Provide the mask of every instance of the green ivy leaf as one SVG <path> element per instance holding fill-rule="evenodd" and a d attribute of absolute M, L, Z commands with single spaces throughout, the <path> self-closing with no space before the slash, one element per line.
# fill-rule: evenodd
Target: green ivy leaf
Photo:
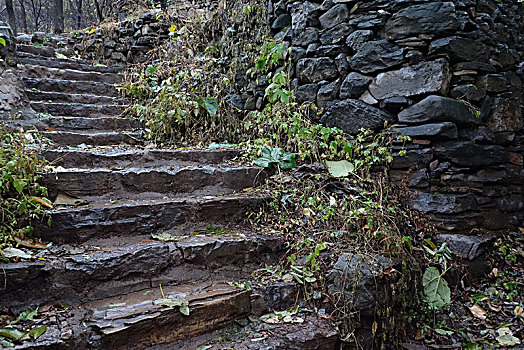
<path fill-rule="evenodd" d="M 4 38 L 0 38 L 0 45 L 5 46 L 6 46 L 6 40 Z"/>
<path fill-rule="evenodd" d="M 13 185 L 16 190 L 18 193 L 22 193 L 23 190 L 26 185 L 26 182 L 24 180 L 20 179 L 16 179 L 13 181 Z"/>
<path fill-rule="evenodd" d="M 155 74 L 157 70 L 158 69 L 154 66 L 150 65 L 146 68 L 145 73 L 145 74 L 151 76 Z"/>
<path fill-rule="evenodd" d="M 205 98 L 199 98 L 197 99 L 197 103 L 209 113 L 209 114 L 214 115 L 218 112 L 218 103 L 216 99 L 207 97 Z"/>
<path fill-rule="evenodd" d="M 346 160 L 341 160 L 343 161 L 326 161 L 326 165 L 329 173 L 334 177 L 338 178 L 350 176 L 349 175 L 354 172 L 355 168 L 353 164 Z"/>
<path fill-rule="evenodd" d="M 266 168 L 270 168 L 277 165 L 283 170 L 288 170 L 296 168 L 296 161 L 295 154 L 293 153 L 286 152 L 280 148 L 273 148 L 265 147 L 262 151 L 262 157 L 258 158 L 254 163 L 259 166 Z"/>
<path fill-rule="evenodd" d="M 0 328 L 0 336 L 10 339 L 14 340 L 18 340 L 25 336 L 27 332 L 24 332 L 15 328 L 7 327 L 2 327 L 4 328 Z"/>
<path fill-rule="evenodd" d="M 47 326 L 45 325 L 41 325 L 43 326 L 33 328 L 28 334 L 29 336 L 35 340 L 41 336 L 41 335 L 47 331 Z"/>
<path fill-rule="evenodd" d="M 443 278 L 439 270 L 435 267 L 429 267 L 425 272 L 423 276 L 423 283 L 425 299 L 429 304 L 431 306 L 435 308 L 441 308 L 449 304 L 451 300 L 451 294 L 450 289 L 447 283 Z"/>

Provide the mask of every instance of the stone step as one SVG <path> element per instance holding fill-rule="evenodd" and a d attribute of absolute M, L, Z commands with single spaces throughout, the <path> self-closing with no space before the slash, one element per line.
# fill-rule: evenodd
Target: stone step
<path fill-rule="evenodd" d="M 116 88 L 114 84 L 110 84 L 90 81 L 76 81 L 55 79 L 43 78 L 22 78 L 27 89 L 35 89 L 39 91 L 54 92 L 77 94 L 93 94 L 99 96 L 119 97 L 120 93 Z"/>
<path fill-rule="evenodd" d="M 109 105 L 87 104 L 77 103 L 31 102 L 30 105 L 36 112 L 61 116 L 84 117 L 97 117 L 118 116 L 124 113 L 127 107 L 122 105 Z"/>
<path fill-rule="evenodd" d="M 101 65 L 93 65 L 86 61 L 82 60 L 70 59 L 66 59 L 48 58 L 35 56 L 31 54 L 22 53 L 18 53 L 19 61 L 20 63 L 28 65 L 35 65 L 42 66 L 50 68 L 67 69 L 71 69 L 81 71 L 91 72 L 108 73 L 119 73 L 121 70 L 117 68 Z"/>
<path fill-rule="evenodd" d="M 88 145 L 104 146 L 125 144 L 130 145 L 136 145 L 142 143 L 140 132 L 99 132 L 95 130 L 86 130 L 82 132 L 62 131 L 43 131 L 39 133 L 59 146 L 74 146 L 83 144 Z"/>
<path fill-rule="evenodd" d="M 278 350 L 294 349 L 299 350 L 334 350 L 347 349 L 341 347 L 338 334 L 330 319 L 323 318 L 313 313 L 300 313 L 296 316 L 305 320 L 301 323 L 268 324 L 254 318 L 242 319 L 227 327 L 192 338 L 165 344 L 155 345 L 146 349 L 151 350 L 169 350 L 173 349 L 182 350 L 209 349 L 216 350 L 253 350 L 257 349 Z"/>
<path fill-rule="evenodd" d="M 231 227 L 247 220 L 246 213 L 258 209 L 267 202 L 268 197 L 247 193 L 218 196 L 157 198 L 146 193 L 143 197 L 132 200 L 112 200 L 92 198 L 87 198 L 88 203 L 79 207 L 70 207 L 55 209 L 51 214 L 51 226 L 47 226 L 47 222 L 35 223 L 35 230 L 42 239 L 58 243 L 70 243 L 77 244 L 96 239 L 102 239 L 112 237 L 132 237 L 160 232 L 167 232 L 174 236 L 197 230 L 204 229 L 210 225 Z"/>
<path fill-rule="evenodd" d="M 142 193 L 154 193 L 171 196 L 190 195 L 198 195 L 231 194 L 254 186 L 267 178 L 260 168 L 251 166 L 222 167 L 210 166 L 196 166 L 188 167 L 170 166 L 166 167 L 144 169 L 135 167 L 118 169 L 100 168 L 95 169 L 83 168 L 73 168 L 67 169 L 55 168 L 50 172 L 42 175 L 40 182 L 49 189 L 49 198 L 54 199 L 60 191 L 74 197 L 80 197 L 97 196 L 123 199 L 127 198 L 131 199 Z"/>
<path fill-rule="evenodd" d="M 87 130 L 110 131 L 135 130 L 140 128 L 140 123 L 137 119 L 114 117 L 100 117 L 96 118 L 74 117 L 47 117 L 39 119 L 46 128 L 45 131 L 64 131 L 69 130 L 74 131 Z"/>
<path fill-rule="evenodd" d="M 157 289 L 153 295 L 144 296 L 140 293 L 107 300 L 88 305 L 94 312 L 87 322 L 90 327 L 98 331 L 100 339 L 97 343 L 99 349 L 129 349 L 129 344 L 133 344 L 133 348 L 143 348 L 149 345 L 170 342 L 195 336 L 224 326 L 239 318 L 249 315 L 251 308 L 249 291 L 236 288 L 228 285 L 215 284 L 210 286 L 205 284 L 188 287 L 168 288 L 164 290 L 164 297 L 183 298 L 189 302 L 189 316 L 183 316 L 178 307 L 167 307 L 157 303 L 163 296 Z M 124 304 L 125 306 L 109 308 L 109 305 Z"/>
<path fill-rule="evenodd" d="M 16 349 L 122 349 L 145 349 L 154 344 L 162 344 L 191 337 L 223 327 L 237 319 L 246 317 L 250 312 L 250 291 L 233 287 L 223 283 L 217 282 L 176 287 L 157 288 L 146 291 L 131 293 L 86 304 L 78 309 L 68 311 L 60 317 L 54 317 L 48 324 L 46 333 L 33 342 L 29 341 Z M 161 302 L 168 298 L 181 298 L 188 302 L 189 312 L 188 316 L 182 314 L 179 307 L 173 307 Z"/>
<path fill-rule="evenodd" d="M 18 44 L 17 47 L 17 51 L 20 52 L 29 53 L 33 55 L 51 58 L 56 58 L 56 53 L 66 54 L 67 50 L 56 49 L 52 47 L 46 46 L 40 46 L 30 45 Z"/>
<path fill-rule="evenodd" d="M 27 90 L 26 93 L 29 99 L 33 101 L 40 101 L 60 103 L 72 103 L 76 104 L 81 103 L 85 104 L 120 105 L 125 105 L 129 102 L 122 98 L 117 97 L 105 96 L 100 96 L 89 94 L 73 94 L 57 92 L 51 92 L 32 90 Z"/>
<path fill-rule="evenodd" d="M 189 166 L 197 164 L 214 164 L 216 165 L 231 161 L 241 156 L 243 150 L 237 149 L 211 150 L 212 149 L 119 149 L 97 150 L 63 150 L 47 149 L 41 155 L 56 166 L 68 168 L 72 167 L 85 168 L 100 168 L 109 167 L 118 168 L 139 167 L 148 168 L 166 166 Z"/>
<path fill-rule="evenodd" d="M 22 75 L 31 78 L 48 78 L 65 80 L 84 81 L 93 81 L 114 84 L 122 81 L 122 75 L 115 73 L 104 73 L 89 71 L 84 71 L 69 69 L 50 68 L 48 67 L 36 65 L 29 65 L 25 64 L 22 69 Z"/>
<path fill-rule="evenodd" d="M 134 244 L 119 245 L 112 241 L 106 242 L 103 247 L 92 248 L 63 246 L 63 250 L 69 249 L 73 254 L 61 256 L 46 255 L 44 260 L 32 262 L 23 262 L 0 265 L 8 282 L 2 292 L 3 298 L 2 306 L 18 311 L 27 308 L 35 308 L 44 304 L 58 304 L 63 302 L 70 307 L 93 301 L 160 286 L 176 286 L 202 282 L 212 279 L 226 281 L 238 281 L 249 275 L 250 271 L 278 261 L 281 257 L 283 250 L 282 240 L 276 236 L 259 235 L 247 230 L 244 233 L 212 234 L 203 234 L 188 236 L 176 242 L 146 241 Z M 43 288 L 32 288 L 36 283 Z"/>

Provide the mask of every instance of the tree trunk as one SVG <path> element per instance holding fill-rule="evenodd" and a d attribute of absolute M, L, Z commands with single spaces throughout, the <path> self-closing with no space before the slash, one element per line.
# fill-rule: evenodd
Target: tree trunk
<path fill-rule="evenodd" d="M 83 0 L 78 0 L 76 1 L 77 5 L 77 17 L 76 19 L 77 29 L 80 29 L 82 26 L 82 14 L 83 4 Z"/>
<path fill-rule="evenodd" d="M 8 15 L 8 21 L 15 35 L 17 34 L 17 29 L 16 16 L 14 10 L 13 1 L 11 0 L 6 0 L 6 7 Z"/>
<path fill-rule="evenodd" d="M 28 32 L 27 16 L 25 4 L 25 0 L 18 0 L 20 6 L 22 21 L 23 28 L 25 33 L 29 33 Z"/>
<path fill-rule="evenodd" d="M 97 13 L 98 18 L 100 23 L 102 22 L 103 18 L 103 16 L 101 8 L 98 0 L 94 0 Z"/>
<path fill-rule="evenodd" d="M 54 0 L 54 14 L 53 18 L 54 26 L 54 32 L 57 33 L 62 33 L 64 30 L 64 11 L 63 0 Z"/>

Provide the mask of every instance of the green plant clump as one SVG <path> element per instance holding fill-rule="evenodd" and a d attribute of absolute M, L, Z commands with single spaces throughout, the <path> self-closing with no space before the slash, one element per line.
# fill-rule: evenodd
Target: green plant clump
<path fill-rule="evenodd" d="M 45 165 L 28 146 L 29 141 L 33 141 L 31 134 L 20 132 L 10 133 L 0 128 L 0 257 L 3 256 L 2 248 L 10 247 L 22 241 L 33 232 L 32 222 L 43 218 L 48 210 L 52 205 L 46 197 L 48 191 L 37 182 L 39 177 L 38 173 L 44 170 Z"/>

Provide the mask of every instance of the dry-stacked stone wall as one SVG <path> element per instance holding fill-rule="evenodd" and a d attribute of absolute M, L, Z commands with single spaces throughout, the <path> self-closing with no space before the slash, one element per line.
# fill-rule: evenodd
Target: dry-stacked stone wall
<path fill-rule="evenodd" d="M 94 59 L 100 59 L 100 57 L 114 65 L 122 65 L 145 62 L 150 51 L 159 46 L 169 38 L 169 29 L 172 23 L 163 15 L 157 11 L 153 11 L 144 14 L 135 20 L 127 20 L 119 23 L 116 29 L 109 30 L 97 29 L 93 33 L 87 32 L 79 32 L 74 34 L 73 38 L 76 43 L 73 50 L 79 53 L 84 57 Z"/>
<path fill-rule="evenodd" d="M 481 227 L 490 230 L 500 230 L 521 224 L 524 217 L 523 170 L 524 141 L 523 122 L 524 35 L 523 24 L 523 4 L 515 0 L 470 0 L 452 1 L 396 0 L 352 1 L 336 0 L 291 2 L 282 0 L 270 3 L 272 29 L 277 39 L 289 42 L 294 63 L 292 86 L 299 101 L 312 101 L 324 110 L 321 121 L 329 126 L 335 126 L 354 134 L 361 128 L 382 129 L 386 123 L 397 125 L 400 132 L 413 140 L 408 146 L 406 157 L 396 157 L 391 174 L 393 179 L 407 182 L 413 191 L 412 207 L 431 215 L 442 230 L 465 231 Z"/>

